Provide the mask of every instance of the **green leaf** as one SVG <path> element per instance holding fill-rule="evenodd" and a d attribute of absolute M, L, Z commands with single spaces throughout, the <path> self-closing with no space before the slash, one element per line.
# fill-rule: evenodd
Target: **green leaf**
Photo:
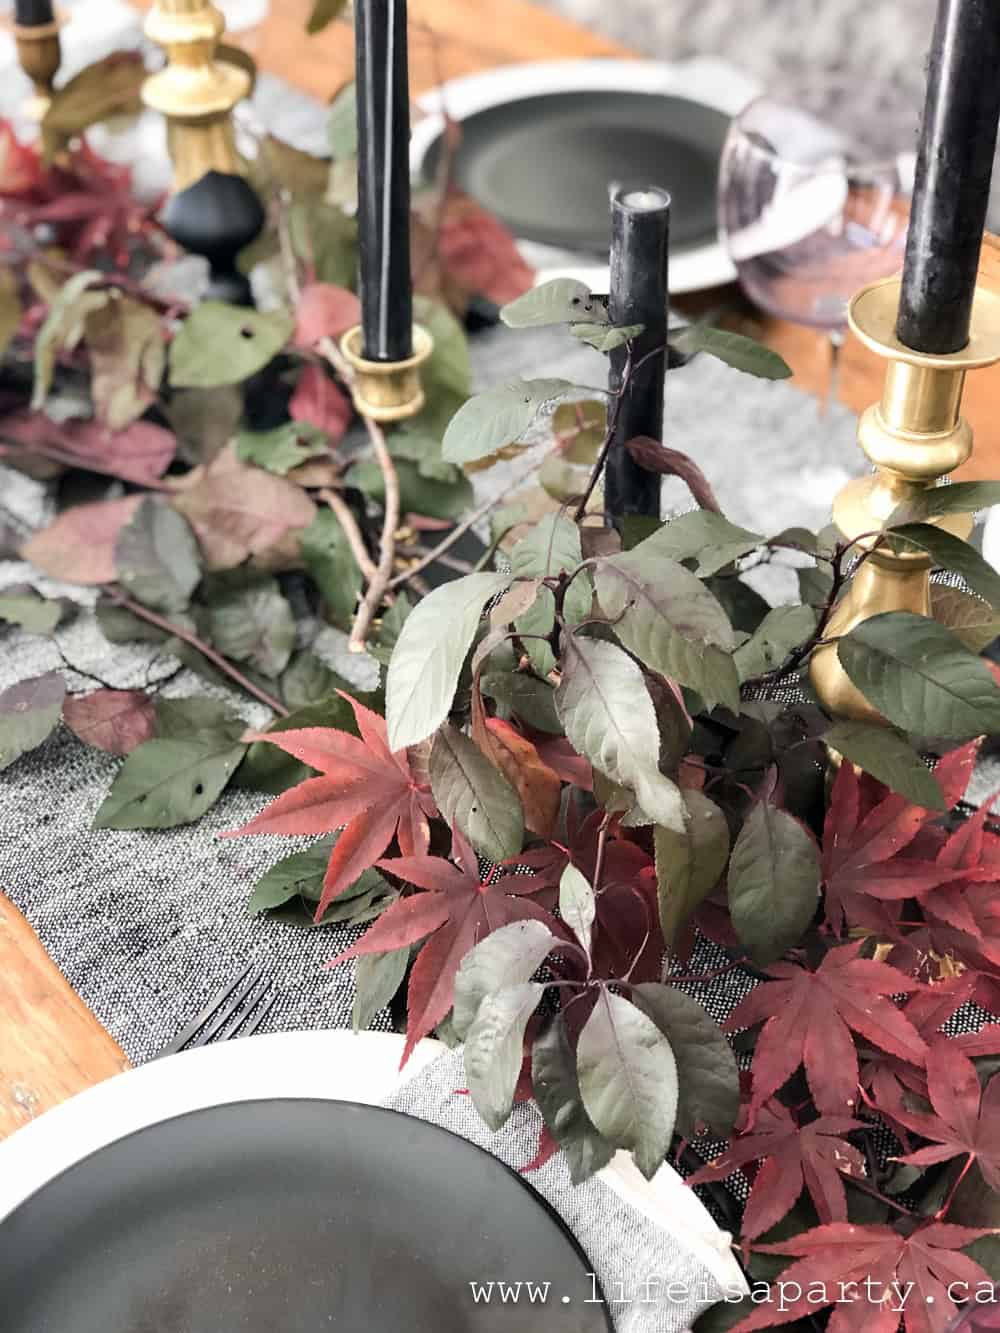
<path fill-rule="evenodd" d="M 480 683 L 482 692 L 510 713 L 514 714 L 535 729 L 553 735 L 562 735 L 562 726 L 556 709 L 554 688 L 547 682 L 538 680 L 528 675 L 506 671 L 497 671 L 482 675 Z"/>
<path fill-rule="evenodd" d="M 831 748 L 893 790 L 903 795 L 915 805 L 928 809 L 945 811 L 946 806 L 940 784 L 912 746 L 896 731 L 877 725 L 854 721 L 845 721 L 836 724 L 825 733 L 823 740 Z"/>
<path fill-rule="evenodd" d="M 123 830 L 174 827 L 197 820 L 215 803 L 243 757 L 244 747 L 218 738 L 204 737 L 184 740 L 155 739 L 138 746 L 125 760 L 94 820 L 93 828 Z"/>
<path fill-rule="evenodd" d="M 0 621 L 18 625 L 26 632 L 43 635 L 50 634 L 67 615 L 67 603 L 62 599 L 44 599 L 30 585 L 9 586 L 0 595 Z"/>
<path fill-rule="evenodd" d="M 51 672 L 16 683 L 0 693 L 0 772 L 6 770 L 23 754 L 36 748 L 44 742 L 59 722 L 65 693 L 65 684 L 58 672 Z"/>
<path fill-rule="evenodd" d="M 562 874 L 559 887 L 559 909 L 561 918 L 572 931 L 589 957 L 591 950 L 592 929 L 596 915 L 596 900 L 593 888 L 584 875 L 573 864 L 568 864 Z"/>
<path fill-rule="evenodd" d="M 71 277 L 60 289 L 50 304 L 49 312 L 35 338 L 34 349 L 34 365 L 35 373 L 31 408 L 34 412 L 41 410 L 51 389 L 57 353 L 60 349 L 71 350 L 77 346 L 83 337 L 87 316 L 107 304 L 111 298 L 108 290 L 90 291 L 93 284 L 103 280 L 104 275 L 96 270 L 86 270 Z"/>
<path fill-rule="evenodd" d="M 184 740 L 189 739 L 232 743 L 238 741 L 246 729 L 246 724 L 225 703 L 202 696 L 191 696 L 183 698 L 157 698 L 156 703 L 158 739 Z"/>
<path fill-rule="evenodd" d="M 796 570 L 799 592 L 802 602 L 815 608 L 823 608 L 828 604 L 833 590 L 833 573 L 828 568 L 820 566 L 811 566 Z"/>
<path fill-rule="evenodd" d="M 640 324 L 626 326 L 612 327 L 598 323 L 578 323 L 571 326 L 573 336 L 602 353 L 609 353 L 642 334 L 645 326 Z"/>
<path fill-rule="evenodd" d="M 502 1128 L 511 1114 L 514 1095 L 522 1063 L 525 1029 L 541 998 L 544 988 L 541 984 L 528 982 L 504 989 L 483 999 L 465 1040 L 464 1059 L 468 1090 L 477 1109 L 489 1128 L 495 1132 Z"/>
<path fill-rule="evenodd" d="M 390 1003 L 400 988 L 405 977 L 411 951 L 409 945 L 392 951 L 361 956 L 355 961 L 355 996 L 352 1009 L 352 1027 L 355 1032 L 367 1029 L 376 1015 Z"/>
<path fill-rule="evenodd" d="M 312 651 L 305 650 L 294 653 L 280 681 L 281 695 L 283 701 L 292 711 L 325 703 L 336 689 L 343 689 L 353 693 L 352 684 L 330 668 Z"/>
<path fill-rule="evenodd" d="M 509 585 L 508 575 L 477 573 L 444 584 L 423 598 L 404 623 L 388 668 L 386 713 L 390 749 L 394 751 L 416 744 L 430 736 L 447 719 L 463 663 L 474 638 L 485 604 Z"/>
<path fill-rule="evenodd" d="M 244 381 L 268 364 L 286 344 L 294 331 L 294 315 L 282 310 L 264 313 L 215 301 L 204 301 L 192 310 L 171 342 L 169 354 L 169 379 L 173 387 L 210 388 Z"/>
<path fill-rule="evenodd" d="M 685 817 L 683 831 L 657 827 L 654 832 L 655 854 L 661 929 L 668 949 L 673 950 L 684 927 L 702 902 L 718 884 L 728 862 L 730 843 L 728 824 L 721 810 L 702 792 L 684 789 Z"/>
<path fill-rule="evenodd" d="M 343 14 L 347 8 L 348 0 L 313 0 L 312 8 L 306 26 L 306 30 L 310 35 L 320 32 L 332 22 Z"/>
<path fill-rule="evenodd" d="M 100 630 L 111 643 L 118 644 L 138 642 L 163 643 L 172 637 L 169 633 L 141 618 L 109 598 L 101 597 L 96 604 L 95 613 Z M 194 621 L 184 613 L 174 613 L 171 617 L 171 623 L 187 630 L 195 630 Z"/>
<path fill-rule="evenodd" d="M 337 207 L 315 198 L 294 200 L 288 214 L 290 237 L 295 254 L 314 271 L 314 281 L 351 289 L 356 281 L 357 259 L 357 223 Z"/>
<path fill-rule="evenodd" d="M 518 578 L 542 578 L 573 571 L 583 561 L 579 529 L 565 514 L 555 513 L 544 516 L 532 530 L 513 547 L 510 556 L 512 573 Z M 585 570 L 574 578 L 567 591 L 564 603 L 564 612 L 568 622 L 575 623 L 589 616 L 591 610 L 593 591 L 589 575 Z"/>
<path fill-rule="evenodd" d="M 438 519 L 456 518 L 466 511 L 473 498 L 473 489 L 468 479 L 460 472 L 453 481 L 441 481 L 421 475 L 419 464 L 406 460 L 400 460 L 395 463 L 400 490 L 401 509 L 404 514 L 415 513 Z M 349 469 L 345 479 L 349 485 L 356 486 L 377 503 L 383 503 L 385 495 L 385 484 L 383 471 L 374 460 L 365 459 L 356 463 Z"/>
<path fill-rule="evenodd" d="M 349 629 L 362 587 L 362 576 L 341 524 L 331 510 L 324 508 L 319 510 L 315 519 L 301 534 L 300 547 L 303 561 L 323 597 L 330 621 L 343 629 Z"/>
<path fill-rule="evenodd" d="M 696 576 L 672 559 L 650 555 L 648 548 L 654 537 L 628 552 L 600 561 L 595 576 L 598 599 L 622 643 L 649 667 L 699 692 L 710 709 L 720 702 L 736 713 L 739 709 L 738 681 L 732 658 L 735 641 L 729 619 L 719 602 Z"/>
<path fill-rule="evenodd" d="M 1000 635 L 1000 615 L 995 614 L 986 602 L 957 588 L 935 582 L 931 588 L 932 618 L 949 628 L 972 652 L 980 653 Z"/>
<path fill-rule="evenodd" d="M 471 399 L 461 407 L 448 424 L 444 437 L 442 449 L 444 460 L 456 463 L 467 463 L 488 457 L 500 449 L 521 439 L 537 417 L 543 405 L 574 387 L 568 380 L 551 378 L 519 381 L 497 386 Z"/>
<path fill-rule="evenodd" d="M 337 160 L 357 158 L 358 148 L 357 113 L 356 87 L 353 81 L 342 88 L 330 105 L 327 122 L 327 141 L 332 156 Z"/>
<path fill-rule="evenodd" d="M 147 495 L 142 500 L 135 514 L 119 533 L 114 548 L 115 566 L 119 581 L 141 603 L 157 610 L 169 613 L 185 610 L 201 577 L 200 553 L 196 539 L 185 519 L 163 500 Z"/>
<path fill-rule="evenodd" d="M 289 421 L 271 430 L 262 432 L 243 430 L 238 433 L 236 447 L 237 457 L 243 462 L 261 467 L 277 475 L 283 475 L 310 459 L 328 454 L 327 438 L 321 430 L 305 422 Z"/>
<path fill-rule="evenodd" d="M 698 1002 L 673 986 L 646 982 L 633 987 L 631 993 L 634 1002 L 655 1024 L 668 1041 L 676 1063 L 679 1092 L 676 1129 L 686 1138 L 693 1138 L 706 1129 L 722 1140 L 732 1133 L 740 1107 L 739 1072 L 732 1049 L 717 1023 Z"/>
<path fill-rule="evenodd" d="M 886 527 L 892 528 L 911 523 L 921 523 L 929 519 L 950 514 L 964 514 L 971 513 L 1000 504 L 1000 482 L 983 481 L 979 482 L 961 482 L 929 487 L 898 506 L 889 517 Z"/>
<path fill-rule="evenodd" d="M 337 839 L 333 834 L 321 839 L 305 850 L 291 854 L 274 865 L 256 882 L 247 910 L 251 916 L 280 907 L 296 896 L 305 896 L 318 901 L 325 872 Z"/>
<path fill-rule="evenodd" d="M 684 356 L 690 357 L 702 351 L 722 361 L 733 368 L 763 379 L 776 380 L 788 378 L 793 374 L 792 370 L 780 355 L 762 344 L 739 334 L 698 323 L 692 325 L 671 337 L 671 345 Z"/>
<path fill-rule="evenodd" d="M 649 1017 L 623 997 L 603 989 L 580 1035 L 577 1050 L 577 1072 L 583 1106 L 599 1133 L 614 1146 L 633 1151 L 637 1167 L 650 1180 L 662 1164 L 669 1149 L 676 1118 L 678 1099 L 677 1068 L 669 1043 Z"/>
<path fill-rule="evenodd" d="M 927 552 L 936 565 L 960 573 L 970 588 L 986 600 L 995 608 L 1000 607 L 1000 576 L 970 544 L 944 529 L 928 524 L 903 524 L 892 529 L 892 535 L 897 540 Z"/>
<path fill-rule="evenodd" d="M 536 1037 L 532 1047 L 532 1089 L 547 1126 L 565 1154 L 573 1183 L 580 1184 L 609 1163 L 616 1150 L 599 1133 L 585 1110 L 581 1097 L 574 1052 L 569 1040 L 562 1014 L 558 1012 L 543 1033 Z"/>
<path fill-rule="evenodd" d="M 558 942 L 548 927 L 538 920 L 523 920 L 495 929 L 465 955 L 457 972 L 454 987 L 453 1026 L 459 1039 L 464 1039 L 485 997 L 502 989 L 528 982 Z"/>
<path fill-rule="evenodd" d="M 441 814 L 451 828 L 457 828 L 480 854 L 495 862 L 502 862 L 522 849 L 524 833 L 523 811 L 518 793 L 469 737 L 445 724 L 435 736 L 429 759 L 429 777 L 435 801 Z"/>
<path fill-rule="evenodd" d="M 314 775 L 316 771 L 269 742 L 259 741 L 251 744 L 233 782 L 236 787 L 277 795 Z M 347 701 L 338 695 L 332 694 L 319 703 L 300 707 L 286 717 L 279 718 L 266 728 L 267 734 L 308 727 L 326 727 L 357 734 L 353 711 Z"/>
<path fill-rule="evenodd" d="M 645 813 L 657 824 L 679 829 L 683 827 L 684 807 L 678 787 L 658 771 L 660 739 L 654 707 L 639 667 L 616 645 L 579 636 L 565 635 L 563 643 L 563 674 L 554 699 L 559 717 L 573 747 L 613 781 L 632 789 Z"/>
<path fill-rule="evenodd" d="M 373 645 L 369 643 L 369 652 L 383 665 L 387 666 L 403 625 L 413 608 L 405 592 L 400 592 L 381 618 L 377 632 L 377 642 Z"/>
<path fill-rule="evenodd" d="M 903 731 L 959 741 L 1000 730 L 1000 690 L 983 661 L 967 649 L 951 631 L 929 619 L 907 612 L 891 612 L 878 615 L 860 624 L 838 643 L 838 657 L 851 681 L 884 717 Z"/>
<path fill-rule="evenodd" d="M 792 815 L 766 802 L 757 802 L 748 815 L 734 845 L 729 867 L 728 886 L 730 913 L 734 929 L 756 965 L 765 967 L 781 958 L 786 951 L 798 944 L 814 917 L 819 898 L 820 878 L 819 854 L 814 839 Z"/>
<path fill-rule="evenodd" d="M 501 321 L 510 328 L 528 328 L 583 321 L 596 325 L 608 325 L 607 304 L 594 296 L 584 283 L 568 278 L 556 278 L 536 286 L 502 308 L 500 314 Z"/>
<path fill-rule="evenodd" d="M 264 576 L 254 578 L 229 591 L 213 596 L 207 611 L 209 636 L 214 646 L 225 656 L 239 662 L 247 662 L 269 679 L 278 677 L 288 666 L 296 639 L 296 627 L 291 607 L 282 595 L 275 579 Z"/>
<path fill-rule="evenodd" d="M 734 659 L 741 684 L 755 677 L 780 668 L 794 650 L 804 644 L 815 631 L 818 621 L 817 613 L 813 607 L 805 605 L 778 607 L 770 611 L 750 640 L 735 651 Z"/>
<path fill-rule="evenodd" d="M 690 559 L 697 560 L 696 572 L 703 578 L 707 578 L 759 547 L 764 541 L 763 537 L 731 523 L 720 515 L 708 510 L 693 510 L 669 521 L 633 549 L 651 560 L 667 558 L 680 562 Z"/>

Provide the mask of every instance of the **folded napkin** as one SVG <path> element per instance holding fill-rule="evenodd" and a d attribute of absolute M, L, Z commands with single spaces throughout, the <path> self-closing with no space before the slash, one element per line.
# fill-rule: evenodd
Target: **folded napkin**
<path fill-rule="evenodd" d="M 665 1165 L 650 1186 L 641 1178 L 627 1154 L 620 1154 L 599 1175 L 576 1187 L 560 1154 L 523 1178 L 555 1209 L 584 1250 L 618 1333 L 684 1333 L 702 1312 L 728 1295 L 734 1300 L 746 1287 L 729 1249 L 729 1235 L 717 1229 L 678 1175 Z M 468 1096 L 463 1094 L 465 1076 L 461 1051 L 450 1051 L 396 1089 L 383 1105 L 438 1125 L 484 1148 L 516 1170 L 535 1157 L 541 1120 L 534 1105 L 519 1104 L 504 1129 L 494 1135 L 483 1123 Z"/>

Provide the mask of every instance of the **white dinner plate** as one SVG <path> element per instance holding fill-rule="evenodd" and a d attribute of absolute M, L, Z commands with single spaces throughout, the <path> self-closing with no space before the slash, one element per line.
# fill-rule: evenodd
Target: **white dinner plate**
<path fill-rule="evenodd" d="M 425 115 L 412 127 L 411 168 L 418 177 L 444 126 L 443 107 L 455 122 L 506 103 L 552 94 L 620 91 L 624 94 L 647 93 L 680 98 L 733 118 L 761 91 L 756 81 L 724 61 L 700 58 L 672 64 L 654 61 L 603 59 L 571 60 L 518 64 L 457 78 L 423 95 L 417 103 Z M 732 281 L 736 272 L 721 242 L 672 252 L 669 289 L 675 294 L 710 288 Z M 519 244 L 528 262 L 537 269 L 539 282 L 558 276 L 573 276 L 597 290 L 607 290 L 608 268 L 590 258 L 556 250 L 550 246 L 522 240 Z"/>
<path fill-rule="evenodd" d="M 0 1144 L 0 1221 L 41 1187 L 85 1157 L 137 1131 L 185 1113 L 236 1102 L 288 1098 L 343 1100 L 375 1105 L 385 1101 L 399 1085 L 417 1075 L 445 1051 L 438 1041 L 424 1040 L 417 1045 L 402 1076 L 398 1068 L 405 1040 L 401 1035 L 339 1030 L 266 1034 L 206 1046 L 134 1068 L 81 1093 L 21 1128 Z M 620 1152 L 600 1176 L 610 1187 L 679 1240 L 714 1275 L 722 1287 L 743 1288 L 744 1278 L 730 1251 L 730 1236 L 719 1229 L 693 1192 L 670 1167 L 664 1164 L 652 1182 L 645 1182 L 628 1155 Z"/>

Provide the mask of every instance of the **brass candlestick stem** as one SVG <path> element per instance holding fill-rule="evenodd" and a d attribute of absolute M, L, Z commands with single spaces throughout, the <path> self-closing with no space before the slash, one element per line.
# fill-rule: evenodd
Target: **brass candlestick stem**
<path fill-rule="evenodd" d="M 174 190 L 178 193 L 197 183 L 209 170 L 236 176 L 240 171 L 231 118 L 232 109 L 251 92 L 253 78 L 247 69 L 217 57 L 225 23 L 222 15 L 209 0 L 157 0 L 145 24 L 146 36 L 166 50 L 167 66 L 146 80 L 142 92 L 144 103 L 167 118 L 169 149 L 174 168 Z"/>
<path fill-rule="evenodd" d="M 1000 296 L 982 288 L 976 290 L 969 343 L 962 351 L 941 355 L 917 353 L 900 342 L 895 331 L 901 283 L 897 277 L 865 287 L 854 297 L 849 310 L 849 325 L 861 341 L 888 363 L 882 401 L 865 412 L 859 424 L 859 444 L 876 469 L 874 475 L 850 482 L 836 498 L 832 516 L 845 541 L 856 542 L 859 554 L 872 548 L 882 527 L 898 505 L 936 483 L 968 459 L 973 445 L 971 426 L 960 416 L 965 374 L 1000 361 Z M 835 640 L 872 616 L 891 611 L 906 611 L 930 617 L 930 558 L 921 552 L 894 553 L 880 546 L 862 564 L 827 626 L 826 637 Z M 811 681 L 824 708 L 837 717 L 874 722 L 885 722 L 849 679 L 840 662 L 835 641 L 813 654 Z M 965 539 L 972 529 L 971 515 L 951 515 L 929 520 Z"/>

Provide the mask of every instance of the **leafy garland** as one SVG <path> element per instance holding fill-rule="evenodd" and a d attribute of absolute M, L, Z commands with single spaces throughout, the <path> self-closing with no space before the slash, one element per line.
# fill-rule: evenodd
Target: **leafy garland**
<path fill-rule="evenodd" d="M 3 457 L 34 476 L 115 478 L 116 493 L 71 506 L 26 540 L 14 521 L 4 539 L 42 574 L 97 589 L 97 622 L 110 643 L 154 643 L 169 675 L 186 664 L 269 705 L 277 720 L 254 733 L 214 698 L 159 698 L 158 688 L 71 693 L 55 671 L 0 694 L 0 767 L 38 746 L 61 720 L 85 742 L 126 757 L 94 822 L 101 829 L 166 828 L 199 818 L 231 782 L 277 796 L 241 833 L 317 835 L 314 845 L 279 862 L 256 885 L 251 909 L 369 926 L 337 963 L 355 960 L 359 1028 L 406 987 L 408 1051 L 429 1032 L 464 1044 L 469 1093 L 488 1124 L 498 1130 L 518 1100 L 535 1099 L 543 1121 L 535 1167 L 559 1149 L 580 1181 L 627 1148 L 644 1174 L 701 1150 L 695 1185 L 746 1171 L 753 1180 L 738 1239 L 753 1291 L 706 1314 L 699 1328 L 814 1327 L 823 1306 L 809 1284 L 850 1288 L 828 1326 L 877 1328 L 944 1329 L 964 1295 L 974 1302 L 996 1276 L 1000 1150 L 994 1126 L 1000 1023 L 955 1038 L 942 1032 L 965 1005 L 1000 1013 L 1000 937 L 995 906 L 1000 846 L 986 806 L 970 817 L 960 810 L 982 733 L 1000 730 L 1000 690 L 980 652 L 998 633 L 999 578 L 977 553 L 928 521 L 1000 502 L 994 483 L 936 488 L 891 516 L 874 545 L 918 549 L 962 575 L 969 590 L 936 589 L 934 622 L 900 612 L 873 618 L 836 643 L 845 672 L 892 726 L 832 722 L 811 698 L 805 672 L 849 576 L 871 552 L 800 528 L 769 537 L 729 524 L 695 464 L 649 439 L 628 444 L 643 467 L 685 478 L 700 508 L 669 521 L 606 530 L 594 510 L 617 402 L 564 380 L 528 379 L 469 399 L 467 346 L 455 313 L 473 291 L 504 301 L 508 326 L 560 325 L 603 352 L 625 348 L 627 386 L 636 329 L 614 329 L 602 299 L 566 280 L 533 289 L 502 228 L 449 190 L 424 200 L 423 318 L 436 335 L 424 416 L 350 454 L 344 441 L 352 415 L 335 337 L 356 318 L 349 93 L 332 108 L 332 165 L 269 141 L 257 164 L 272 223 L 247 262 L 268 270 L 277 300 L 266 312 L 181 303 L 135 267 L 166 248 L 150 209 L 134 213 L 125 177 L 105 207 L 110 169 L 83 146 L 53 167 L 3 129 Z M 421 553 L 416 530 L 473 518 L 466 469 L 488 465 L 543 430 L 551 443 L 538 471 L 548 499 L 493 514 L 494 543 L 477 568 L 428 591 L 420 577 L 436 561 L 453 563 L 453 533 Z M 778 378 L 787 368 L 747 340 L 698 326 L 674 338 L 674 364 L 705 350 L 744 370 Z M 72 608 L 27 586 L 0 592 L 0 619 L 53 638 Z M 803 603 L 771 609 L 742 576 L 763 561 L 795 563 Z M 721 1027 L 699 1001 L 725 976 L 744 994 Z M 890 1310 L 885 1291 L 912 1283 L 935 1300 Z M 87 202 L 58 217 L 65 179 L 69 171 Z M 844 756 L 828 797 L 824 784 L 827 746 Z M 704 939 L 723 950 L 724 964 L 706 969 Z M 895 1135 L 899 1151 L 879 1153 L 875 1129 Z M 362 690 L 341 675 L 350 660 L 366 674 Z M 260 421 L 277 388 L 284 412 Z M 802 1289 L 790 1303 L 773 1281 Z M 344 634 L 367 654 L 341 653 Z"/>

